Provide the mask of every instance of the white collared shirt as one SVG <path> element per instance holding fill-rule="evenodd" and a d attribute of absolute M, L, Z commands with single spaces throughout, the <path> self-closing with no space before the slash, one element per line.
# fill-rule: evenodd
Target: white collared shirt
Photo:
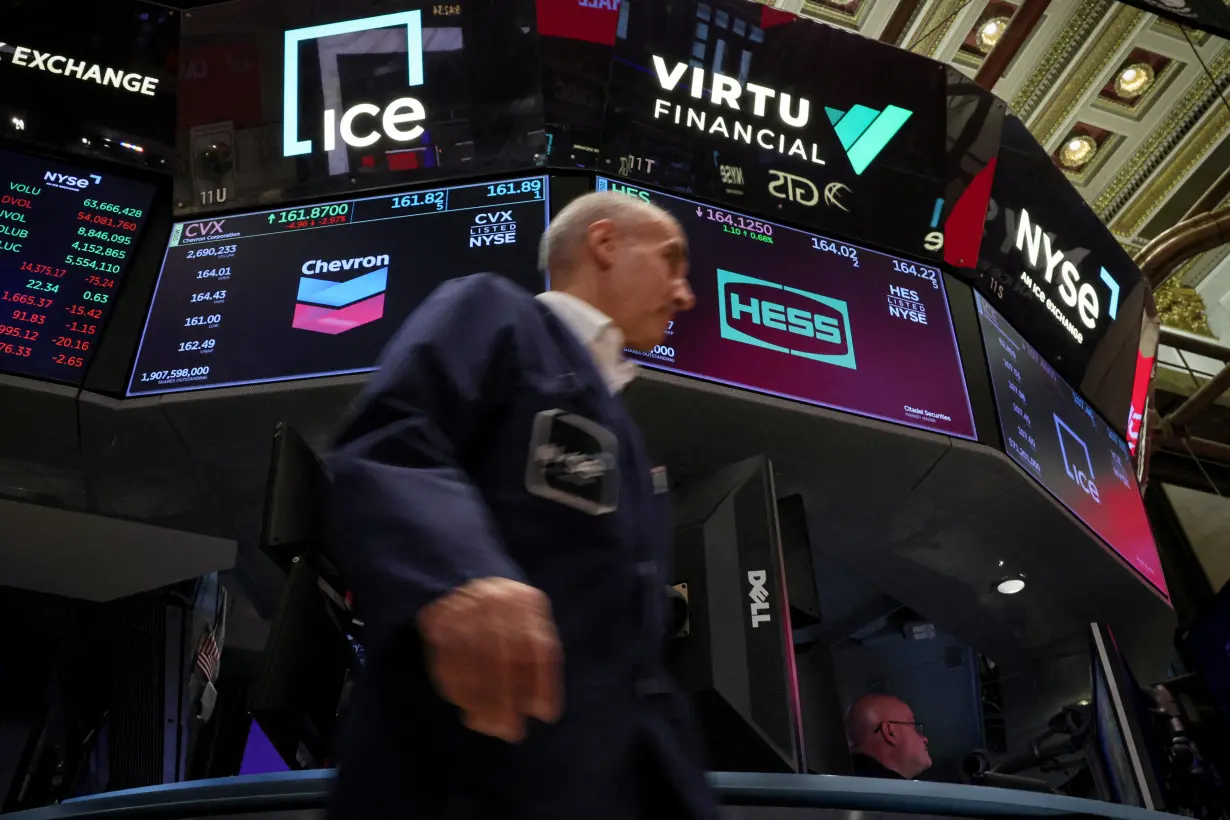
<path fill-rule="evenodd" d="M 590 304 L 581 299 L 561 291 L 549 291 L 537 296 L 564 324 L 588 351 L 612 394 L 619 394 L 635 377 L 635 366 L 623 356 L 624 337 L 611 318 Z"/>

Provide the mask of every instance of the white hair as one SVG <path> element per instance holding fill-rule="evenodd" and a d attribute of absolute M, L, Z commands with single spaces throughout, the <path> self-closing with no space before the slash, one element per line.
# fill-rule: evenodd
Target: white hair
<path fill-rule="evenodd" d="M 553 219 L 542 237 L 539 248 L 539 270 L 546 273 L 554 269 L 560 273 L 571 264 L 573 254 L 578 245 L 584 242 L 590 225 L 605 219 L 624 224 L 633 224 L 672 218 L 668 213 L 650 203 L 623 193 L 603 191 L 583 195 L 570 203 Z"/>

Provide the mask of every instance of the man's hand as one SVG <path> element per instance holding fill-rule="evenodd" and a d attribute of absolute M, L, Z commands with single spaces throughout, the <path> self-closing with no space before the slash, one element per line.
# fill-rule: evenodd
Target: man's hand
<path fill-rule="evenodd" d="M 469 729 L 516 744 L 525 737 L 527 716 L 554 723 L 562 711 L 562 653 L 548 598 L 538 589 L 509 579 L 489 578 L 469 582 L 422 609 L 417 622 L 426 645 L 428 669 L 439 694 L 460 709 L 463 722 Z"/>

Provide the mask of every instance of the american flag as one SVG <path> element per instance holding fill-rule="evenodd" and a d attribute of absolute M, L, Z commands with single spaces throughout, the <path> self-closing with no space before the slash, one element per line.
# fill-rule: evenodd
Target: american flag
<path fill-rule="evenodd" d="M 213 631 L 209 630 L 201 637 L 196 654 L 196 666 L 211 683 L 215 679 L 218 671 L 220 659 L 220 650 L 215 639 Z"/>

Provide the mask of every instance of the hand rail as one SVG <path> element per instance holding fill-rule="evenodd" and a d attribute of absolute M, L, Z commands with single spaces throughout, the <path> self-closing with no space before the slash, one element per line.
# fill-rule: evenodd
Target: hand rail
<path fill-rule="evenodd" d="M 737 773 L 714 773 L 709 776 L 719 796 L 725 805 L 857 810 L 955 817 L 986 818 L 998 817 L 1103 818 L 1110 820 L 1162 820 L 1172 815 L 1097 801 L 1037 793 L 952 784 L 819 775 Z M 178 820 L 324 807 L 332 789 L 334 770 L 309 771 L 245 776 L 181 783 L 108 793 L 68 801 L 62 804 L 6 815 L 11 820 L 57 820 L 71 818 L 98 820 Z"/>

